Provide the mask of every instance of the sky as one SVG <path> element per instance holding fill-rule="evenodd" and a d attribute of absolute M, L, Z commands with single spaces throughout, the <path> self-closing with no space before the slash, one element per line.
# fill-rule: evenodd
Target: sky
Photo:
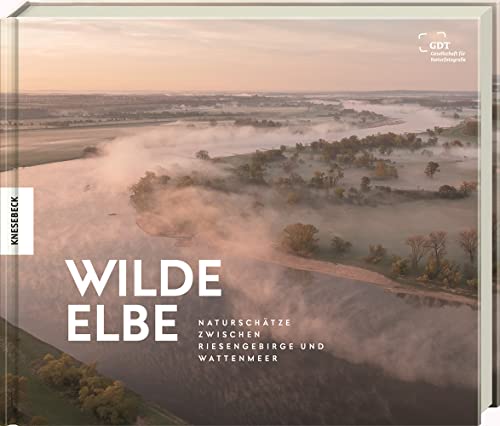
<path fill-rule="evenodd" d="M 35 91 L 101 92 L 124 91 L 184 92 L 211 91 L 253 92 L 258 91 L 364 91 L 387 90 L 434 90 L 461 91 L 477 89 L 477 21 L 413 20 L 142 20 L 71 20 L 21 19 L 19 27 L 19 46 L 20 90 L 24 92 Z M 428 55 L 419 51 L 418 33 L 427 32 L 429 39 L 435 38 L 438 31 L 445 31 L 452 50 L 458 49 L 466 52 L 466 63 L 432 63 Z"/>

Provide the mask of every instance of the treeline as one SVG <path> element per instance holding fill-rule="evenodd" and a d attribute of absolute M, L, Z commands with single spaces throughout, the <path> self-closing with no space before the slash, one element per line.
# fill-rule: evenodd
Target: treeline
<path fill-rule="evenodd" d="M 347 188 L 342 186 L 345 168 L 336 163 L 330 163 L 324 171 L 316 170 L 310 178 L 306 180 L 294 170 L 299 166 L 292 160 L 287 160 L 283 153 L 285 149 L 272 149 L 265 151 L 258 151 L 250 156 L 249 160 L 233 169 L 234 176 L 209 178 L 197 171 L 173 178 L 167 175 L 159 175 L 149 171 L 129 188 L 131 204 L 139 211 L 149 210 L 154 207 L 154 193 L 168 187 L 172 189 L 197 186 L 229 193 L 236 193 L 242 190 L 242 183 L 272 188 L 279 194 L 282 200 L 290 205 L 323 201 L 340 204 L 345 203 L 363 206 L 365 205 L 374 207 L 381 203 L 386 203 L 423 200 L 447 199 L 452 200 L 466 198 L 477 190 L 477 181 L 464 181 L 460 186 L 442 185 L 436 191 L 420 189 L 399 189 L 388 186 L 374 184 L 374 181 L 398 178 L 397 168 L 386 161 L 378 161 L 375 166 L 372 177 L 362 176 L 359 185 Z M 274 177 L 269 183 L 266 179 L 266 164 L 273 161 L 283 161 L 283 168 L 289 175 Z M 440 171 L 439 163 L 430 161 L 422 172 L 431 179 Z M 209 152 L 202 150 L 196 154 L 197 159 L 210 160 Z"/>
<path fill-rule="evenodd" d="M 31 416 L 24 412 L 23 409 L 27 402 L 27 387 L 28 381 L 26 377 L 9 373 L 0 378 L 2 381 L 3 386 L 0 390 L 0 418 L 2 422 L 7 417 L 8 424 L 22 423 L 23 420 L 27 425 L 34 426 L 48 425 L 48 421 L 45 417 L 37 415 Z"/>
<path fill-rule="evenodd" d="M 403 97 L 395 98 L 389 101 L 385 98 L 374 98 L 367 101 L 371 104 L 403 104 L 416 104 L 430 108 L 453 108 L 461 111 L 464 108 L 477 108 L 477 101 L 474 99 L 467 99 L 451 100 L 434 97 L 435 98 L 409 97 Z"/>
<path fill-rule="evenodd" d="M 277 121 L 269 120 L 265 119 L 261 120 L 249 118 L 241 118 L 235 120 L 234 123 L 235 126 L 250 126 L 258 128 L 279 128 L 283 127 L 283 123 Z"/>
<path fill-rule="evenodd" d="M 97 372 L 95 364 L 85 365 L 77 361 L 64 352 L 58 359 L 49 353 L 45 356 L 36 370 L 36 374 L 48 385 L 59 391 L 69 398 L 73 400 L 85 411 L 91 414 L 103 424 L 116 425 L 135 424 L 137 418 L 139 406 L 139 399 L 126 389 L 123 383 L 106 378 Z"/>
<path fill-rule="evenodd" d="M 449 241 L 447 233 L 443 231 L 430 232 L 427 236 L 421 235 L 410 236 L 404 241 L 410 251 L 405 255 L 394 254 L 389 256 L 388 251 L 382 244 L 369 245 L 367 254 L 362 259 L 368 264 L 384 264 L 390 268 L 390 274 L 396 277 L 413 277 L 422 283 L 431 283 L 442 286 L 449 287 L 465 286 L 473 289 L 477 288 L 477 260 L 478 238 L 477 229 L 471 228 L 460 232 L 456 241 L 466 256 L 467 261 L 461 267 L 456 263 L 446 258 Z M 316 235 L 320 232 L 314 225 L 310 224 L 295 223 L 287 226 L 282 230 L 279 240 L 279 247 L 285 251 L 296 255 L 309 257 L 319 251 L 319 239 Z M 331 239 L 328 254 L 335 259 L 341 258 L 352 250 L 354 244 L 335 235 Z"/>
<path fill-rule="evenodd" d="M 347 164 L 354 164 L 356 155 L 362 151 L 371 152 L 378 149 L 381 154 L 389 154 L 395 149 L 407 149 L 413 151 L 437 145 L 438 141 L 436 137 L 430 137 L 426 142 L 420 137 L 413 133 L 401 134 L 390 133 L 371 135 L 361 138 L 355 135 L 336 141 L 328 142 L 322 138 L 307 145 L 297 142 L 296 149 L 299 153 L 308 150 L 320 154 L 325 161 L 337 161 Z"/>

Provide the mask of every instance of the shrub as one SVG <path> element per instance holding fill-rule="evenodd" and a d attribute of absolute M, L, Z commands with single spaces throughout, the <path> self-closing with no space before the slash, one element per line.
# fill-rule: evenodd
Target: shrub
<path fill-rule="evenodd" d="M 392 262 L 391 269 L 393 274 L 397 276 L 404 276 L 408 275 L 410 267 L 410 262 L 408 258 L 402 258 L 399 256 L 394 256 Z"/>
<path fill-rule="evenodd" d="M 102 152 L 98 147 L 94 146 L 88 146 L 84 148 L 82 153 L 84 158 L 89 158 L 98 156 L 102 154 Z"/>
<path fill-rule="evenodd" d="M 369 245 L 369 255 L 365 257 L 365 261 L 371 263 L 375 264 L 379 263 L 383 260 L 386 255 L 387 251 L 382 245 L 378 244 L 376 245 Z"/>
<path fill-rule="evenodd" d="M 345 240 L 338 236 L 334 236 L 331 242 L 331 246 L 332 250 L 335 255 L 342 255 L 351 250 L 352 244 L 351 242 Z"/>
<path fill-rule="evenodd" d="M 449 199 L 455 199 L 464 198 L 464 194 L 457 190 L 454 186 L 447 185 L 443 185 L 439 187 L 438 194 L 440 198 Z"/>
<path fill-rule="evenodd" d="M 297 192 L 289 192 L 287 196 L 287 203 L 291 205 L 297 204 L 300 200 L 301 197 L 300 196 Z"/>
<path fill-rule="evenodd" d="M 317 248 L 317 243 L 318 239 L 314 236 L 319 232 L 317 228 L 310 224 L 295 223 L 287 226 L 283 229 L 280 244 L 282 248 L 295 254 L 307 256 L 313 253 Z"/>
<path fill-rule="evenodd" d="M 449 287 L 454 287 L 460 284 L 463 278 L 463 276 L 459 269 L 458 265 L 446 259 L 442 260 L 438 265 L 434 256 L 430 256 L 427 263 L 424 275 L 419 279 L 426 281 L 434 281 Z"/>
<path fill-rule="evenodd" d="M 210 157 L 208 151 L 204 150 L 201 150 L 196 153 L 196 158 L 201 160 L 205 160 L 205 161 L 210 159 Z"/>

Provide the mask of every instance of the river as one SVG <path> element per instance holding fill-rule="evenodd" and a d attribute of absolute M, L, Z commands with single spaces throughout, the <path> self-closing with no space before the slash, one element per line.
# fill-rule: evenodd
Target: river
<path fill-rule="evenodd" d="M 304 273 L 235 256 L 224 257 L 222 281 L 223 296 L 219 298 L 198 298 L 194 292 L 176 299 L 118 298 L 114 276 L 102 297 L 80 297 L 65 265 L 64 259 L 91 259 L 102 269 L 107 259 L 144 259 L 144 284 L 149 287 L 158 287 L 160 258 L 186 259 L 191 263 L 202 257 L 217 256 L 207 247 L 197 247 L 196 255 L 189 247 L 178 247 L 172 239 L 148 236 L 135 225 L 135 213 L 128 202 L 127 188 L 153 164 L 175 152 L 169 163 L 180 162 L 202 146 L 213 153 L 244 152 L 258 148 L 275 147 L 293 136 L 280 130 L 270 137 L 257 133 L 239 134 L 195 133 L 201 140 L 194 141 L 193 136 L 162 132 L 169 125 L 144 129 L 144 138 L 129 127 L 106 157 L 47 164 L 20 169 L 20 186 L 35 186 L 35 255 L 19 258 L 20 273 L 18 309 L 20 326 L 37 337 L 87 362 L 96 362 L 103 373 L 122 380 L 130 387 L 193 424 L 472 424 L 476 422 L 477 356 L 477 311 L 465 306 L 429 306 L 419 301 L 401 298 L 370 285 L 315 273 Z M 288 330 L 271 329 L 261 341 L 322 342 L 326 348 L 321 351 L 282 353 L 278 363 L 201 363 L 198 358 L 198 323 L 199 318 L 290 318 L 292 325 Z M 178 303 L 176 319 L 180 342 L 100 343 L 76 343 L 67 341 L 67 304 L 105 303 L 109 328 L 119 332 L 121 305 L 128 303 L 143 303 L 150 307 L 156 303 Z M 356 131 L 357 135 L 389 131 L 417 131 L 443 124 L 443 118 L 433 111 L 417 108 L 390 115 L 395 118 L 406 118 L 406 123 Z M 348 106 L 373 110 L 386 107 L 352 103 Z M 234 147 L 234 136 L 242 137 L 242 146 Z"/>

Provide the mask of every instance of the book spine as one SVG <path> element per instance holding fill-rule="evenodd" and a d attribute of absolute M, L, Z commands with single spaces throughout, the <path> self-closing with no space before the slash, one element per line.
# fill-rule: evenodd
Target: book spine
<path fill-rule="evenodd" d="M 500 175 L 499 173 L 500 161 L 500 56 L 498 53 L 500 46 L 500 1 L 494 6 L 495 23 L 495 27 L 493 42 L 493 52 L 496 52 L 493 59 L 493 103 L 492 113 L 493 117 L 493 192 L 494 196 L 493 205 L 493 280 L 493 401 L 492 405 L 498 407 L 500 404 L 500 279 L 500 235 L 498 226 L 500 207 Z"/>
<path fill-rule="evenodd" d="M 494 315 L 493 320 L 493 347 L 494 351 L 493 360 L 493 405 L 497 407 L 500 406 L 500 267 L 500 231 L 498 227 L 499 214 L 500 210 L 500 199 L 499 195 L 500 187 L 500 108 L 500 77 L 498 77 L 500 72 L 500 67 L 497 63 L 496 70 L 496 79 L 493 85 L 493 162 L 494 184 L 493 191 L 494 197 L 493 210 L 493 311 Z M 500 59 L 497 60 L 500 64 Z"/>
<path fill-rule="evenodd" d="M 19 90 L 18 77 L 18 23 L 16 18 L 6 18 L 0 20 L 0 146 L 0 188 L 3 193 L 7 192 L 15 196 L 19 184 L 18 171 L 19 158 L 18 139 Z M 3 250 L 0 254 L 0 346 L 1 352 L 0 379 L 2 383 L 2 390 L 6 390 L 9 395 L 9 401 L 18 399 L 18 386 L 12 386 L 18 373 L 18 339 L 17 328 L 8 327 L 8 323 L 18 325 L 18 257 L 15 250 L 5 254 Z M 9 238 L 7 209 L 0 208 L 0 223 L 2 227 L 0 234 L 0 239 Z M 5 403 L 5 418 L 0 420 L 0 424 L 16 423 L 18 415 L 9 407 L 18 405 Z M 4 196 L 1 202 L 5 202 Z"/>

